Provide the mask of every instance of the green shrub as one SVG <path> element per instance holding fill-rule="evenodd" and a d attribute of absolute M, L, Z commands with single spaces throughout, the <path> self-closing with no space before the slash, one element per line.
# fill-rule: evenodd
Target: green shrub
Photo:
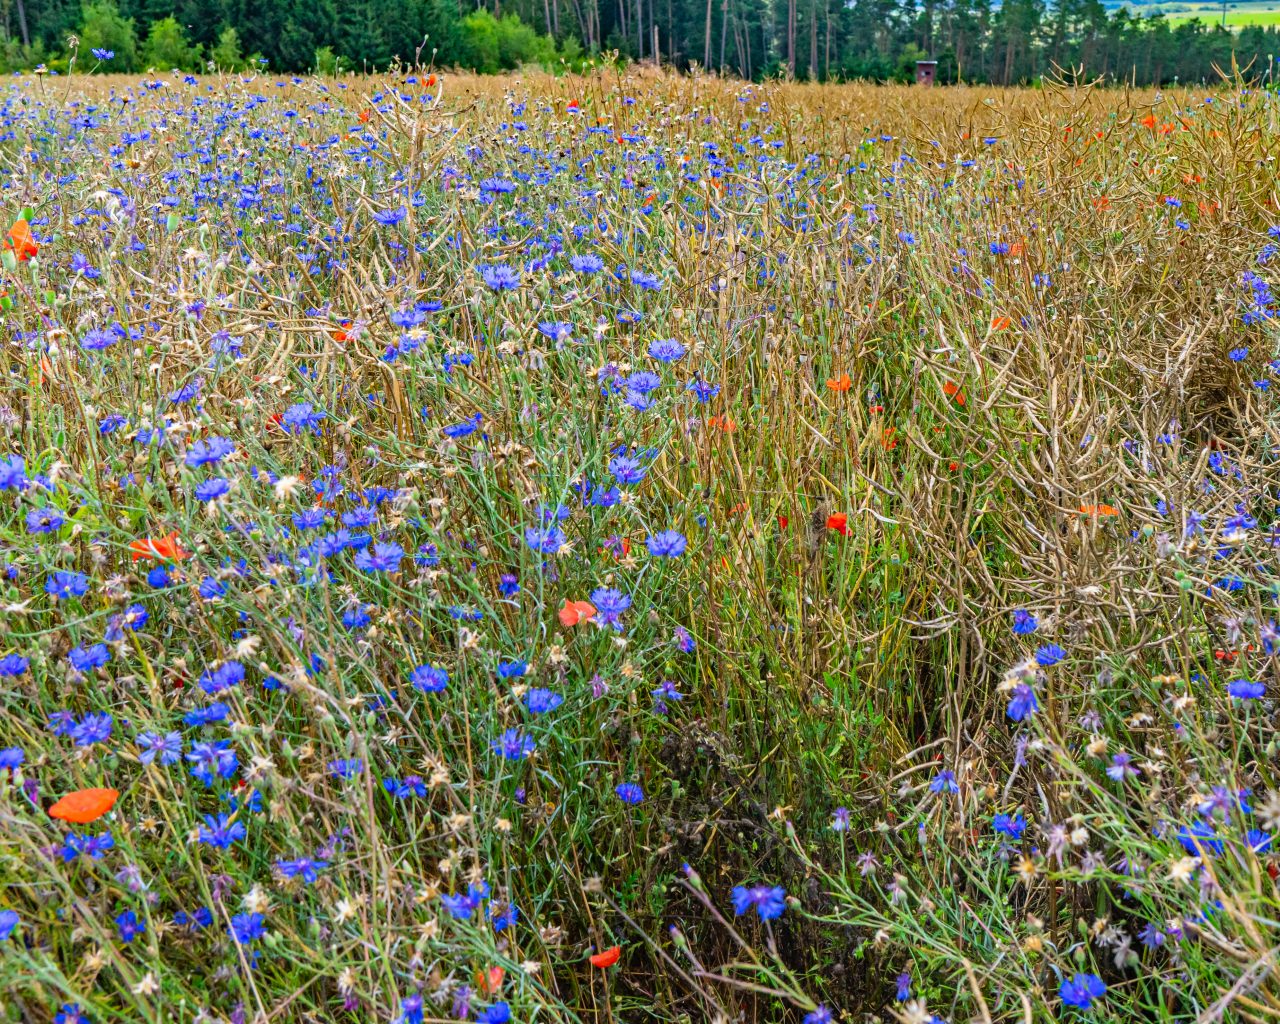
<path fill-rule="evenodd" d="M 341 74 L 346 68 L 345 58 L 336 54 L 330 45 L 316 49 L 313 66 L 314 74 L 332 77 Z"/>
<path fill-rule="evenodd" d="M 460 26 L 458 53 L 449 55 L 461 65 L 481 73 L 489 73 L 513 69 L 525 64 L 551 64 L 556 58 L 555 42 L 549 35 L 540 35 L 512 13 L 498 19 L 486 10 L 482 9 L 473 12 L 463 19 Z"/>
<path fill-rule="evenodd" d="M 220 33 L 217 42 L 211 49 L 209 55 L 209 61 L 221 71 L 238 71 L 244 68 L 246 63 L 241 51 L 239 36 L 235 28 L 231 26 L 225 26 Z"/>
<path fill-rule="evenodd" d="M 171 16 L 152 23 L 143 50 L 144 64 L 159 69 L 177 69 L 187 71 L 199 70 L 200 48 L 191 44 L 177 20 Z"/>
<path fill-rule="evenodd" d="M 96 49 L 114 52 L 114 57 L 104 70 L 119 71 L 133 71 L 138 65 L 138 45 L 133 20 L 122 15 L 116 5 L 110 0 L 94 0 L 84 7 L 82 27 L 79 33 L 80 51 L 87 61 L 92 61 L 91 52 Z"/>

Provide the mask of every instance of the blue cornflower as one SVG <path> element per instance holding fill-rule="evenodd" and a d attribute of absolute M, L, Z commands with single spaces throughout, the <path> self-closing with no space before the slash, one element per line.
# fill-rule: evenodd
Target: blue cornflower
<path fill-rule="evenodd" d="M 57 599 L 66 599 L 83 596 L 88 591 L 88 579 L 85 575 L 71 571 L 56 571 L 47 578 L 45 589 L 47 593 Z"/>
<path fill-rule="evenodd" d="M 954 772 L 949 769 L 943 769 L 930 780 L 929 787 L 930 791 L 936 794 L 944 793 L 959 793 L 959 787 Z"/>
<path fill-rule="evenodd" d="M 137 936 L 147 931 L 145 921 L 139 920 L 134 910 L 126 910 L 116 916 L 115 921 L 121 941 L 126 945 L 132 942 Z"/>
<path fill-rule="evenodd" d="M 311 508 L 294 513 L 291 518 L 292 525 L 299 531 L 307 531 L 320 528 L 326 524 L 328 514 L 324 509 L 316 508 Z M 353 525 L 349 522 L 344 525 Z"/>
<path fill-rule="evenodd" d="M 684 626 L 677 625 L 673 632 L 673 641 L 678 649 L 683 653 L 690 653 L 696 649 L 696 642 L 688 631 Z"/>
<path fill-rule="evenodd" d="M 245 913 L 231 916 L 228 934 L 237 944 L 245 945 L 262 937 L 266 932 L 264 917 L 261 913 Z"/>
<path fill-rule="evenodd" d="M 496 670 L 497 676 L 503 680 L 521 677 L 526 674 L 528 667 L 527 663 L 521 660 L 509 662 L 500 662 Z"/>
<path fill-rule="evenodd" d="M 1035 660 L 1040 667 L 1051 667 L 1066 658 L 1066 650 L 1057 644 L 1046 644 L 1038 648 L 1035 653 Z"/>
<path fill-rule="evenodd" d="M 661 379 L 657 374 L 643 370 L 631 374 L 620 383 L 632 393 L 643 395 L 647 395 L 658 388 L 661 384 Z"/>
<path fill-rule="evenodd" d="M 541 527 L 528 527 L 525 531 L 525 540 L 530 549 L 538 553 L 551 555 L 556 553 L 563 547 L 566 538 L 562 529 L 552 524 Z"/>
<path fill-rule="evenodd" d="M 519 760 L 529 756 L 535 749 L 536 745 L 533 739 L 521 730 L 514 728 L 509 728 L 502 733 L 499 738 L 491 741 L 491 748 L 504 759 L 513 760 Z"/>
<path fill-rule="evenodd" d="M 228 493 L 230 489 L 230 483 L 224 478 L 216 477 L 201 482 L 194 489 L 194 495 L 197 500 L 206 503 L 214 501 Z"/>
<path fill-rule="evenodd" d="M 91 52 L 95 59 L 105 62 L 113 59 L 115 55 L 114 51 L 103 48 L 93 48 Z"/>
<path fill-rule="evenodd" d="M 720 392 L 720 386 L 711 384 L 700 379 L 695 378 L 686 385 L 686 390 L 692 391 L 699 403 L 707 403 Z"/>
<path fill-rule="evenodd" d="M 29 510 L 25 516 L 25 524 L 28 532 L 35 535 L 49 534 L 58 530 L 66 522 L 65 518 L 58 509 L 50 507 L 42 507 Z"/>
<path fill-rule="evenodd" d="M 1016 635 L 1027 635 L 1037 630 L 1038 622 L 1033 614 L 1024 609 L 1016 609 L 1013 614 L 1012 632 Z"/>
<path fill-rule="evenodd" d="M 1240 362 L 1244 360 L 1248 357 L 1250 351 L 1248 347 L 1238 347 L 1229 351 L 1228 355 L 1231 360 L 1235 362 Z"/>
<path fill-rule="evenodd" d="M 630 782 L 625 782 L 615 786 L 615 792 L 620 800 L 624 803 L 630 805 L 635 805 L 641 803 L 644 798 L 642 787 L 638 783 Z"/>
<path fill-rule="evenodd" d="M 1148 949 L 1156 949 L 1163 945 L 1167 941 L 1167 936 L 1156 927 L 1153 922 L 1148 922 L 1139 933 L 1138 937 L 1140 942 Z"/>
<path fill-rule="evenodd" d="M 478 1024 L 508 1024 L 511 1018 L 511 1011 L 508 1003 L 504 1001 L 498 1001 L 485 1008 L 477 1018 Z"/>
<path fill-rule="evenodd" d="M 81 347 L 87 351 L 102 351 L 118 343 L 122 336 L 109 329 L 96 328 L 88 331 L 81 340 Z"/>
<path fill-rule="evenodd" d="M 1184 826 L 1180 828 L 1176 836 L 1179 843 L 1190 856 L 1202 856 L 1206 851 L 1218 855 L 1222 854 L 1224 847 L 1224 842 L 1215 829 L 1210 823 L 1196 822 L 1189 826 Z"/>
<path fill-rule="evenodd" d="M 362 605 L 357 607 L 349 609 L 342 614 L 341 621 L 344 627 L 352 632 L 364 629 L 370 625 L 372 621 L 369 611 L 374 605 Z"/>
<path fill-rule="evenodd" d="M 221 849 L 227 849 L 234 843 L 245 838 L 248 834 L 245 825 L 239 820 L 232 821 L 227 814 L 222 813 L 215 815 L 206 815 L 204 819 L 206 824 L 199 827 L 198 836 L 200 842 Z"/>
<path fill-rule="evenodd" d="M 608 467 L 610 472 L 618 483 L 624 486 L 636 484 L 643 480 L 647 471 L 639 461 L 626 456 L 618 455 L 611 459 Z"/>
<path fill-rule="evenodd" d="M 541 322 L 536 326 L 540 334 L 552 341 L 559 342 L 572 338 L 574 328 L 571 323 L 561 322 Z"/>
<path fill-rule="evenodd" d="M 383 788 L 396 799 L 406 799 L 413 795 L 420 798 L 427 796 L 427 788 L 421 777 L 416 775 L 410 775 L 401 780 L 389 777 L 383 779 Z"/>
<path fill-rule="evenodd" d="M 20 918 L 17 912 L 12 910 L 4 910 L 0 912 L 0 941 L 5 941 L 13 934 L 20 922 Z"/>
<path fill-rule="evenodd" d="M 899 1002 L 905 1002 L 911 999 L 911 975 L 907 972 L 903 972 L 896 977 L 896 985 L 895 1000 Z"/>
<path fill-rule="evenodd" d="M 834 1018 L 830 1009 L 823 1004 L 804 1016 L 801 1024 L 833 1024 Z"/>
<path fill-rule="evenodd" d="M 405 216 L 406 212 L 404 206 L 396 209 L 377 211 L 373 215 L 376 222 L 384 226 L 393 226 L 399 223 Z"/>
<path fill-rule="evenodd" d="M 1095 1001 L 1103 998 L 1107 990 L 1105 983 L 1095 974 L 1076 973 L 1070 980 L 1064 978 L 1059 989 L 1059 994 L 1064 1004 L 1081 1009 L 1088 1009 Z"/>
<path fill-rule="evenodd" d="M 993 827 L 996 832 L 1003 834 L 1014 840 L 1020 840 L 1026 829 L 1026 822 L 1021 814 L 1017 813 L 1012 816 L 1004 813 L 994 815 L 993 822 Z"/>
<path fill-rule="evenodd" d="M 106 712 L 88 713 L 70 729 L 70 735 L 77 747 L 86 747 L 98 743 L 106 742 L 112 734 L 114 722 L 112 715 Z"/>
<path fill-rule="evenodd" d="M 664 363 L 676 362 L 686 354 L 686 347 L 676 339 L 657 339 L 648 346 L 648 354 L 654 359 Z"/>
<path fill-rule="evenodd" d="M 669 529 L 647 538 L 646 545 L 651 556 L 674 558 L 683 554 L 687 546 L 687 541 L 684 535 L 678 531 Z"/>
<path fill-rule="evenodd" d="M 276 865 L 277 869 L 283 877 L 290 879 L 300 876 L 305 884 L 313 884 L 317 879 L 320 871 L 328 867 L 328 861 L 303 857 L 291 860 L 277 860 Z"/>
<path fill-rule="evenodd" d="M 9 456 L 0 456 L 0 491 L 15 490 L 24 490 L 28 484 L 28 479 L 25 473 L 25 462 L 22 456 L 14 454 Z"/>
<path fill-rule="evenodd" d="M 78 646 L 68 652 L 68 660 L 75 671 L 84 674 L 108 664 L 111 656 L 106 644 L 102 643 L 91 645 L 88 649 Z"/>
<path fill-rule="evenodd" d="M 244 665 L 237 661 L 232 660 L 223 663 L 212 670 L 203 673 L 199 679 L 198 684 L 202 691 L 211 696 L 236 686 L 243 682 L 246 672 Z"/>
<path fill-rule="evenodd" d="M 1017 683 L 1011 691 L 1011 698 L 1007 710 L 1008 718 L 1020 722 L 1037 711 L 1039 707 L 1037 698 L 1033 688 L 1028 683 Z"/>
<path fill-rule="evenodd" d="M 294 403 L 281 416 L 280 425 L 287 433 L 296 434 L 308 429 L 318 432 L 320 422 L 328 415 L 323 411 L 317 411 L 311 403 Z"/>
<path fill-rule="evenodd" d="M 504 264 L 481 267 L 481 274 L 485 284 L 491 289 L 495 291 L 516 290 L 520 284 L 520 275 L 518 271 Z"/>
<path fill-rule="evenodd" d="M 230 778 L 235 772 L 239 764 L 236 752 L 230 748 L 230 740 L 219 740 L 212 742 L 200 742 L 193 745 L 191 750 L 184 756 L 191 766 L 191 775 L 208 787 L 213 785 L 215 776 L 224 779 Z"/>
<path fill-rule="evenodd" d="M 86 856 L 94 860 L 101 860 L 108 851 L 114 847 L 114 838 L 109 831 L 96 836 L 80 836 L 72 832 L 67 835 L 59 852 L 64 862 L 70 862 L 81 856 Z"/>
<path fill-rule="evenodd" d="M 785 909 L 786 890 L 779 886 L 758 885 L 751 887 L 737 886 L 732 889 L 731 894 L 735 915 L 740 916 L 754 908 L 760 920 L 767 921 L 780 917 Z"/>
<path fill-rule="evenodd" d="M 419 993 L 401 998 L 401 1013 L 392 1024 L 423 1024 L 424 1017 L 423 1000 Z"/>
<path fill-rule="evenodd" d="M 184 724 L 190 727 L 199 727 L 225 720 L 230 715 L 230 708 L 228 704 L 220 701 L 201 708 L 196 708 L 184 715 L 183 720 Z"/>
<path fill-rule="evenodd" d="M 446 689 L 449 678 L 447 670 L 441 667 L 429 665 L 419 665 L 412 670 L 410 677 L 411 684 L 417 689 L 427 693 L 440 693 Z"/>
<path fill-rule="evenodd" d="M 563 702 L 563 696 L 551 690 L 534 686 L 525 693 L 525 705 L 528 711 L 533 714 L 541 714 L 557 709 Z"/>
<path fill-rule="evenodd" d="M 604 260 L 595 254 L 583 254 L 570 257 L 570 266 L 575 272 L 589 275 L 597 273 L 604 268 Z"/>
<path fill-rule="evenodd" d="M 347 780 L 352 778 L 361 773 L 363 769 L 363 761 L 357 757 L 350 759 L 339 759 L 328 762 L 327 767 L 331 775 L 335 778 Z"/>
<path fill-rule="evenodd" d="M 227 438 L 215 436 L 207 439 L 194 442 L 187 451 L 184 460 L 186 465 L 196 467 L 217 463 L 235 451 L 234 443 Z"/>
<path fill-rule="evenodd" d="M 0 770 L 14 770 L 21 766 L 25 761 L 25 752 L 22 747 L 14 746 L 12 747 L 0 748 Z"/>
<path fill-rule="evenodd" d="M 491 902 L 487 911 L 495 932 L 500 932 L 514 926 L 519 921 L 519 909 L 513 904 L 508 904 L 495 911 L 495 903 Z"/>
<path fill-rule="evenodd" d="M 1243 679 L 1238 679 L 1229 683 L 1227 688 L 1230 696 L 1242 700 L 1249 700 L 1258 699 L 1264 696 L 1266 691 L 1265 683 Z"/>
<path fill-rule="evenodd" d="M 373 545 L 372 550 L 366 549 L 359 552 L 355 558 L 355 564 L 357 568 L 367 572 L 379 571 L 386 572 L 398 572 L 399 564 L 404 555 L 404 549 L 396 542 L 380 542 Z"/>
<path fill-rule="evenodd" d="M 486 882 L 472 883 L 465 894 L 446 894 L 441 896 L 441 902 L 452 916 L 459 919 L 469 919 L 480 906 L 484 899 L 488 898 L 490 890 Z"/>
<path fill-rule="evenodd" d="M 632 598 L 615 588 L 597 588 L 590 594 L 590 601 L 595 607 L 599 617 L 597 621 L 602 625 L 612 625 L 617 632 L 622 629 L 621 616 L 630 608 Z"/>
<path fill-rule="evenodd" d="M 1131 754 L 1122 751 L 1112 755 L 1112 764 L 1106 768 L 1106 775 L 1114 781 L 1122 781 L 1127 778 L 1135 777 L 1141 773 L 1132 763 L 1133 759 Z"/>
<path fill-rule="evenodd" d="M 136 740 L 142 751 L 139 755 L 139 761 L 144 764 L 150 764 L 158 758 L 161 765 L 169 765 L 178 761 L 182 755 L 182 738 L 178 732 L 174 731 L 161 736 L 153 732 L 145 732 L 138 735 Z"/>

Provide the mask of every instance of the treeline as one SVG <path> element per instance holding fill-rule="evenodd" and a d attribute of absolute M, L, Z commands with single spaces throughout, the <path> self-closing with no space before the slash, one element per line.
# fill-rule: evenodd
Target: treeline
<path fill-rule="evenodd" d="M 1142 84 L 1212 81 L 1234 61 L 1269 82 L 1272 55 L 1280 55 L 1280 27 L 1247 26 L 1236 33 L 1195 20 L 1172 25 L 1162 16 L 1138 18 L 1121 9 L 1108 12 L 1098 0 L 1008 0 L 994 7 L 990 0 L 481 0 L 346 0 L 87 0 L 0 0 L 0 63 L 10 70 L 46 63 L 53 71 L 67 68 L 69 36 L 79 39 L 77 70 L 208 69 L 238 70 L 257 64 L 279 72 L 383 69 L 397 60 L 491 72 L 531 63 L 572 68 L 599 54 L 616 52 L 622 60 L 658 60 L 683 68 L 698 65 L 752 79 L 776 75 L 821 79 L 909 80 L 918 59 L 937 59 L 940 82 L 1027 83 L 1055 68 L 1083 66 L 1090 76 Z"/>

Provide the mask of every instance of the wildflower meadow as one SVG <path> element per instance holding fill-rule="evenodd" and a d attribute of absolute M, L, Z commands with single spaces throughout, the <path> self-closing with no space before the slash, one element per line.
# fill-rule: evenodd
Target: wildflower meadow
<path fill-rule="evenodd" d="M 1195 92 L 1095 88 L 1064 74 L 1027 90 L 747 82 L 611 66 L 482 78 L 419 67 L 333 78 L 258 74 L 14 75 L 0 89 L 0 1018 L 30 1024 L 508 1021 L 1266 1022 L 1280 1017 L 1280 739 L 1280 408 L 1278 103 L 1241 72 Z"/>

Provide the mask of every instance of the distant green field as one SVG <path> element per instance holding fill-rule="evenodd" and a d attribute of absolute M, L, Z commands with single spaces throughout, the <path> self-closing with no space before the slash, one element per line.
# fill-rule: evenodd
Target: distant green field
<path fill-rule="evenodd" d="M 1280 24 L 1280 8 L 1235 10 L 1228 8 L 1225 24 L 1229 27 L 1241 27 L 1249 25 L 1273 25 Z M 1197 18 L 1209 24 L 1218 24 L 1222 22 L 1222 11 L 1220 6 L 1215 8 L 1206 6 L 1187 12 L 1166 15 L 1172 25 Z"/>
<path fill-rule="evenodd" d="M 1265 2 L 1229 4 L 1226 15 L 1226 26 L 1235 28 L 1251 25 L 1280 25 L 1280 3 L 1275 0 L 1265 0 Z M 1223 14 L 1221 4 L 1199 3 L 1195 4 L 1175 4 L 1176 10 L 1163 10 L 1170 24 L 1178 24 L 1196 18 L 1208 24 L 1222 24 Z M 1162 10 L 1158 5 L 1130 8 L 1137 16 L 1148 16 Z"/>

